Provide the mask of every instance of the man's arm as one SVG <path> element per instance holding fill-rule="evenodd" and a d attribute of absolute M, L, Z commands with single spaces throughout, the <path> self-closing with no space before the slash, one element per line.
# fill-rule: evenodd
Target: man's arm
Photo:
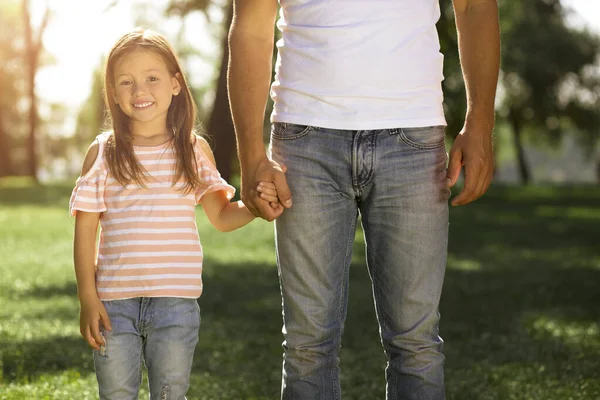
<path fill-rule="evenodd" d="M 494 161 L 492 142 L 492 133 L 494 125 L 494 105 L 500 62 L 500 38 L 498 18 L 498 6 L 496 0 L 453 0 L 458 36 L 458 41 L 460 57 L 467 95 L 467 113 L 463 129 L 456 138 L 451 150 L 447 178 L 448 186 L 453 186 L 457 181 L 461 167 L 465 166 L 465 182 L 463 190 L 452 200 L 452 205 L 465 205 L 483 195 L 487 189 L 493 177 Z"/>
<path fill-rule="evenodd" d="M 291 196 L 281 167 L 275 162 L 267 158 L 263 142 L 263 123 L 271 79 L 275 21 L 277 10 L 277 0 L 235 0 L 233 19 L 229 34 L 230 53 L 228 75 L 228 85 L 231 108 L 237 139 L 242 179 L 241 195 L 244 202 L 253 214 L 272 221 L 284 211 L 282 206 L 274 208 L 260 198 L 256 189 L 259 181 L 274 182 L 279 198 L 284 207 L 291 207 Z"/>

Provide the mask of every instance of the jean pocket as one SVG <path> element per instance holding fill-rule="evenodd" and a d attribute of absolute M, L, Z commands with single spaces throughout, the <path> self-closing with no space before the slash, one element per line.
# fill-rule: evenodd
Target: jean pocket
<path fill-rule="evenodd" d="M 445 142 L 445 126 L 431 126 L 429 127 L 405 128 L 400 128 L 396 130 L 399 137 L 403 142 L 412 147 L 418 149 L 435 149 L 444 146 Z"/>
<path fill-rule="evenodd" d="M 312 126 L 294 124 L 290 123 L 285 123 L 275 122 L 272 127 L 271 134 L 272 138 L 280 140 L 293 140 L 298 139 L 305 136 L 312 130 Z"/>

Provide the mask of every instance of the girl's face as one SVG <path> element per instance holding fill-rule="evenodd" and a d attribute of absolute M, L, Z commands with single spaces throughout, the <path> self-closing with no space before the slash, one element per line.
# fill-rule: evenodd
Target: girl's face
<path fill-rule="evenodd" d="M 167 126 L 167 115 L 173 96 L 179 94 L 181 86 L 176 76 L 171 75 L 161 56 L 151 51 L 139 49 L 121 57 L 114 65 L 114 100 L 125 114 L 130 118 L 132 134 L 144 136 L 166 132 Z"/>

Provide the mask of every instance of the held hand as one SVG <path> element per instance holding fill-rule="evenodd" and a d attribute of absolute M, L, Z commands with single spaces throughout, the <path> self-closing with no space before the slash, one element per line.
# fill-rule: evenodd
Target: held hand
<path fill-rule="evenodd" d="M 259 193 L 260 198 L 266 201 L 270 204 L 273 209 L 277 209 L 280 205 L 275 184 L 272 182 L 265 182 L 261 181 L 258 185 L 257 189 L 256 189 Z"/>
<path fill-rule="evenodd" d="M 486 131 L 465 127 L 461 133 L 457 136 L 450 151 L 450 156 L 446 180 L 448 187 L 452 187 L 457 182 L 462 166 L 464 166 L 465 183 L 463 189 L 451 202 L 453 206 L 465 205 L 475 200 L 483 195 L 489 187 L 493 176 L 494 166 L 494 157 L 491 134 Z"/>
<path fill-rule="evenodd" d="M 242 177 L 242 199 L 244 203 L 253 214 L 268 221 L 272 221 L 281 215 L 285 208 L 291 207 L 292 203 L 291 194 L 285 176 L 286 167 L 272 160 L 265 158 L 258 166 L 253 174 L 247 174 Z M 266 190 L 262 194 L 266 194 L 266 197 L 261 197 L 261 190 Z M 262 186 L 259 192 L 259 185 L 262 181 Z"/>
<path fill-rule="evenodd" d="M 106 310 L 102 302 L 96 297 L 85 299 L 80 300 L 81 307 L 80 316 L 80 332 L 83 337 L 93 349 L 100 350 L 101 345 L 105 345 L 105 341 L 100 332 L 100 322 L 104 329 L 108 331 L 112 329 L 111 323 Z"/>

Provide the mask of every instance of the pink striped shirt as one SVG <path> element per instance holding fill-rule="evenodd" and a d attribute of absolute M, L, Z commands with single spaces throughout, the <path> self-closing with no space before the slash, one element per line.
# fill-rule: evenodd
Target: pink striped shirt
<path fill-rule="evenodd" d="M 145 180 L 146 188 L 133 183 L 124 187 L 111 175 L 104 157 L 104 148 L 110 133 L 97 136 L 99 147 L 98 157 L 90 170 L 77 180 L 70 201 L 70 212 L 73 217 L 77 211 L 101 212 L 96 278 L 96 287 L 100 300 L 113 300 L 140 297 L 165 297 L 198 298 L 202 292 L 202 267 L 203 255 L 195 218 L 195 207 L 206 193 L 224 190 L 230 199 L 236 190 L 224 181 L 212 163 L 203 152 L 197 140 L 194 146 L 199 178 L 204 185 L 188 195 L 179 190 L 184 184 L 183 180 L 172 186 L 176 162 L 174 151 L 169 142 L 161 145 L 146 147 L 134 146 L 135 154 L 150 177 Z"/>

